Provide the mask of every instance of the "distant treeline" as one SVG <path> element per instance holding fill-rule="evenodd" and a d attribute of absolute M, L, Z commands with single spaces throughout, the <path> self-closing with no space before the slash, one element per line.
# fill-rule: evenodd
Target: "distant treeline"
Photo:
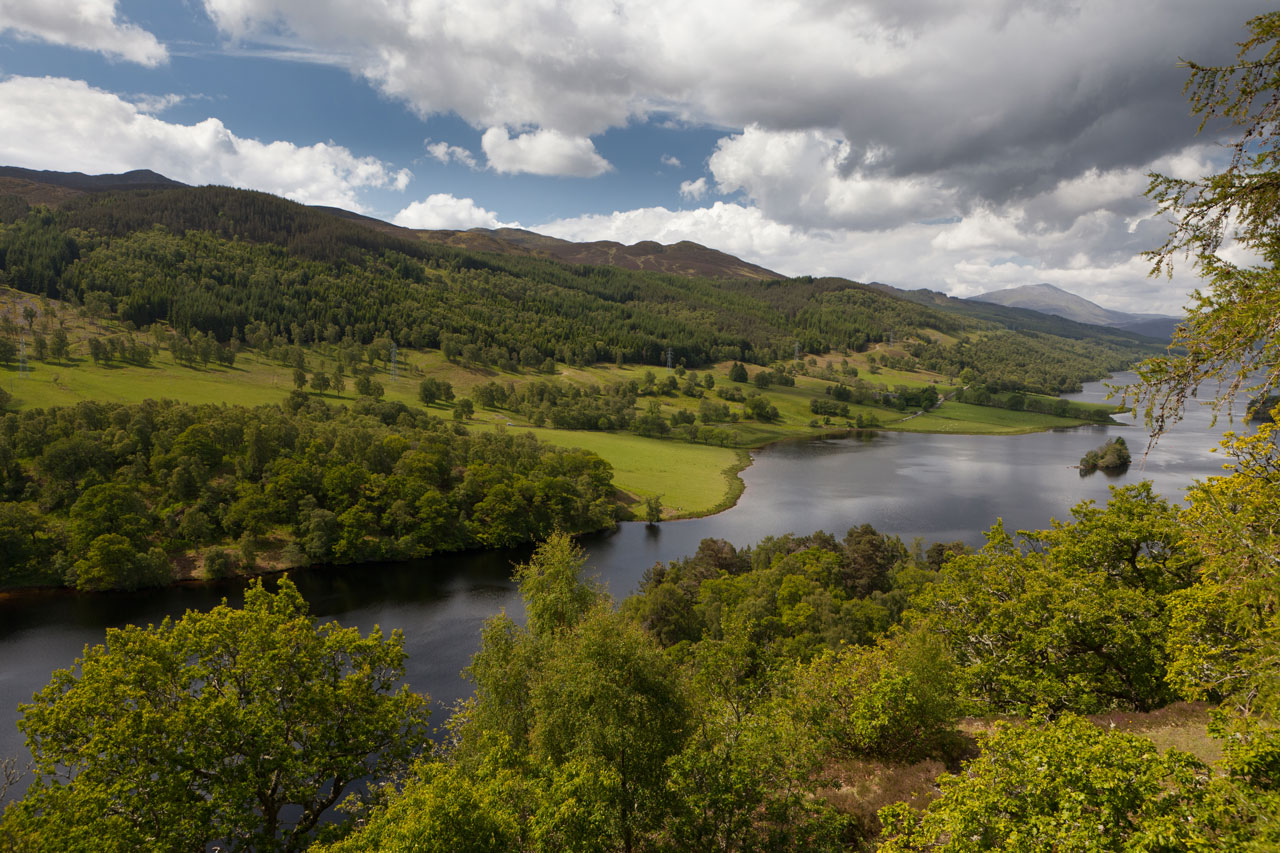
<path fill-rule="evenodd" d="M 589 531 L 613 525 L 616 511 L 609 465 L 591 452 L 550 447 L 525 434 L 467 434 L 463 428 L 402 404 L 361 399 L 348 410 L 332 407 L 304 394 L 294 394 L 284 406 L 243 407 L 147 402 L 136 405 L 93 403 L 5 415 L 0 429 L 0 586 L 66 583 L 84 589 L 134 587 L 169 582 L 175 562 L 195 558 L 213 575 L 251 568 L 256 560 L 275 565 L 360 562 L 421 557 L 436 552 L 478 547 L 506 547 L 546 536 L 554 530 Z"/>
<path fill-rule="evenodd" d="M 988 406 L 1016 411 L 1026 411 L 1104 423 L 1110 421 L 1110 414 L 1106 408 L 1094 405 L 1086 405 L 1062 399 L 1030 395 L 1019 392 L 994 392 L 988 387 L 981 386 L 956 390 L 953 400 L 974 405 Z"/>

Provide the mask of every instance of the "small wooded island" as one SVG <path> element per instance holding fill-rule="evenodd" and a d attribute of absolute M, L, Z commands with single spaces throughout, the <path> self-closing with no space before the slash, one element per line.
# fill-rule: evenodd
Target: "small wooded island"
<path fill-rule="evenodd" d="M 1091 474 L 1098 470 L 1109 471 L 1123 471 L 1131 462 L 1131 454 L 1123 437 L 1117 437 L 1106 442 L 1098 448 L 1089 451 L 1080 460 L 1079 469 L 1082 476 Z"/>

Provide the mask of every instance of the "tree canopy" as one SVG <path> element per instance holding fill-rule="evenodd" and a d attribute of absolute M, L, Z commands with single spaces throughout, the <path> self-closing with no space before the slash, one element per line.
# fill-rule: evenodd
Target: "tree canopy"
<path fill-rule="evenodd" d="M 0 835 L 7 849 L 39 851 L 203 850 L 211 842 L 232 850 L 301 850 L 310 843 L 321 820 L 358 779 L 389 774 L 425 741 L 425 699 L 398 685 L 404 671 L 403 641 L 398 631 L 387 638 L 376 627 L 367 637 L 335 623 L 317 624 L 295 586 L 283 579 L 273 594 L 259 582 L 248 588 L 243 609 L 223 605 L 147 628 L 110 629 L 105 644 L 86 649 L 75 668 L 56 671 L 50 684 L 22 708 L 21 727 L 35 760 L 35 779 L 25 799 L 6 812 Z"/>
<path fill-rule="evenodd" d="M 1201 128 L 1229 140 L 1230 159 L 1223 171 L 1194 179 L 1152 173 L 1148 194 L 1174 226 L 1164 244 L 1149 253 L 1154 274 L 1171 273 L 1176 258 L 1187 258 L 1206 283 L 1192 294 L 1187 316 L 1175 334 L 1172 354 L 1148 360 L 1140 370 L 1141 383 L 1134 390 L 1156 435 L 1165 430 L 1202 383 L 1221 383 L 1214 398 L 1217 406 L 1230 408 L 1238 390 L 1264 394 L 1280 381 L 1280 186 L 1280 12 L 1269 12 L 1248 21 L 1249 37 L 1239 44 L 1237 62 L 1217 67 L 1187 61 L 1191 72 L 1185 87 L 1194 114 L 1201 116 Z M 1230 246 L 1251 260 L 1238 263 L 1229 260 L 1219 251 Z"/>

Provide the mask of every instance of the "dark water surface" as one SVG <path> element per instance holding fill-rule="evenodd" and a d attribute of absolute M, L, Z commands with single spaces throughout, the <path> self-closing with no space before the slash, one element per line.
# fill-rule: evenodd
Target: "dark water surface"
<path fill-rule="evenodd" d="M 1109 486 L 1151 480 L 1160 494 L 1177 501 L 1191 481 L 1221 473 L 1221 459 L 1210 452 L 1229 423 L 1211 427 L 1208 413 L 1198 410 L 1162 440 L 1144 463 L 1139 459 L 1147 441 L 1140 427 L 1089 427 L 1017 436 L 961 436 L 882 433 L 775 445 L 755 453 L 753 465 L 741 474 L 747 487 L 737 506 L 714 517 L 650 526 L 627 522 L 613 532 L 584 538 L 589 568 L 620 598 L 632 592 L 649 565 L 694 553 L 701 538 L 718 536 L 740 546 L 753 544 L 764 536 L 821 529 L 840 535 L 851 526 L 865 523 L 910 540 L 982 542 L 982 532 L 1001 516 L 1009 529 L 1045 528 L 1051 518 L 1067 519 L 1070 507 L 1084 499 L 1106 502 Z M 454 555 L 407 564 L 341 567 L 292 575 L 317 616 L 368 630 L 374 625 L 404 631 L 409 658 L 406 682 L 442 709 L 470 692 L 459 674 L 476 649 L 482 621 L 502 609 L 522 618 L 522 605 L 509 576 L 511 561 L 527 558 L 526 551 Z M 47 682 L 53 669 L 70 665 L 88 644 L 101 642 L 107 627 L 158 622 L 191 609 L 208 610 L 226 596 L 234 605 L 242 596 L 243 585 L 227 582 L 124 594 L 81 595 L 55 592 L 0 597 L 0 755 L 29 759 L 17 728 L 17 707 Z M 1126 437 L 1136 461 L 1123 475 L 1080 477 L 1074 466 L 1083 454 L 1115 434 Z M 1101 383 L 1091 383 L 1075 399 L 1102 401 L 1106 391 Z"/>

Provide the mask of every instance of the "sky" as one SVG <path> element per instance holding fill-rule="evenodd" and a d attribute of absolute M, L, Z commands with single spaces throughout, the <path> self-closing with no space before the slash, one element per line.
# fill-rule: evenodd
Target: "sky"
<path fill-rule="evenodd" d="M 1151 171 L 1192 178 L 1221 169 L 1227 155 L 1217 129 L 1199 134 L 1184 95 L 1182 58 L 1210 64 L 1231 61 L 1250 17 L 1273 9 L 1263 0 L 305 0 L 0 0 L 0 165 L 98 174 L 148 168 L 185 183 L 252 187 L 310 204 L 339 206 L 415 228 L 519 227 L 571 240 L 696 241 L 788 275 L 832 275 L 964 295 L 1048 281 L 1112 309 L 1178 314 L 1197 282 L 1185 263 L 1169 278 L 1150 278 L 1142 252 L 1159 246 L 1169 229 L 1143 195 Z"/>

